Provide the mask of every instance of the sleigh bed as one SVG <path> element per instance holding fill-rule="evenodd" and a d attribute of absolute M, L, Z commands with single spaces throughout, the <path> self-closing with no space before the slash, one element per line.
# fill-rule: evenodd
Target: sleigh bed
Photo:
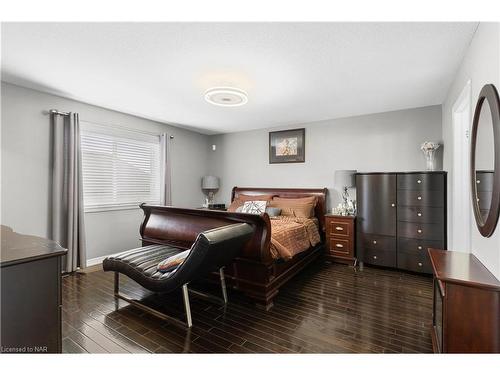
<path fill-rule="evenodd" d="M 278 293 L 280 287 L 320 255 L 323 250 L 325 234 L 326 188 L 316 189 L 302 189 L 246 188 L 234 187 L 232 191 L 232 202 L 241 195 L 251 196 L 266 195 L 284 198 L 301 198 L 315 196 L 316 200 L 313 219 L 318 230 L 320 242 L 313 246 L 290 257 L 276 257 L 276 251 L 271 251 L 271 228 L 285 227 L 286 223 L 271 223 L 272 219 L 265 213 L 259 215 L 236 212 L 230 212 L 147 205 L 141 205 L 145 215 L 140 230 L 143 246 L 154 244 L 166 244 L 182 248 L 190 248 L 199 233 L 206 230 L 235 223 L 248 223 L 254 228 L 253 236 L 230 267 L 226 268 L 227 285 L 240 291 L 260 305 L 267 309 L 271 308 L 273 304 L 273 299 Z"/>

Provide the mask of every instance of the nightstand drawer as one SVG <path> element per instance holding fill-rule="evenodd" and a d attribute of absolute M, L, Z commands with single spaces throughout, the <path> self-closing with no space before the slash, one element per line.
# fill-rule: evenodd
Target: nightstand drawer
<path fill-rule="evenodd" d="M 341 236 L 350 237 L 352 234 L 352 226 L 350 222 L 346 222 L 339 220 L 330 219 L 329 221 L 328 219 L 329 225 L 329 230 L 328 234 L 337 236 Z"/>
<path fill-rule="evenodd" d="M 329 250 L 332 255 L 340 255 L 338 256 L 352 255 L 353 251 L 353 247 L 352 243 L 350 239 L 342 239 L 334 237 L 330 237 L 328 241 L 329 245 Z"/>

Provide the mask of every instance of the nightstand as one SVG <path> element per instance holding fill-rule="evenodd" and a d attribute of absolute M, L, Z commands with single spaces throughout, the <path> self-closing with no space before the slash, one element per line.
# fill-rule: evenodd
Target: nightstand
<path fill-rule="evenodd" d="M 325 215 L 326 235 L 326 256 L 332 260 L 332 261 L 356 265 L 355 250 L 355 216 L 344 216 L 329 214 Z"/>

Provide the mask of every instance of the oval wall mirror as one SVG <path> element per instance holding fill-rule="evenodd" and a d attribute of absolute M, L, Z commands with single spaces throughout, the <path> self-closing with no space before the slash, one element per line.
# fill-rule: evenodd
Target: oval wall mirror
<path fill-rule="evenodd" d="M 500 209 L 500 102 L 498 93 L 494 85 L 487 84 L 482 88 L 477 101 L 473 118 L 471 144 L 471 187 L 473 211 L 479 232 L 485 237 L 490 237 L 494 231 L 498 221 Z"/>

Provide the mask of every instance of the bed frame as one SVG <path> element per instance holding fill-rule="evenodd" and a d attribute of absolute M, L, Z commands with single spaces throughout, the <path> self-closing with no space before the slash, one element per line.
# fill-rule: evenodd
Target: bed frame
<path fill-rule="evenodd" d="M 320 224 L 321 243 L 307 250 L 296 255 L 289 261 L 274 260 L 271 255 L 269 247 L 271 226 L 269 216 L 265 213 L 260 215 L 210 210 L 190 209 L 165 206 L 141 205 L 145 215 L 140 230 L 143 246 L 154 244 L 167 244 L 182 248 L 190 248 L 199 233 L 206 230 L 230 224 L 241 222 L 250 224 L 254 229 L 253 236 L 244 248 L 241 254 L 226 270 L 226 277 L 229 286 L 242 292 L 268 311 L 273 305 L 273 298 L 279 293 L 279 288 L 321 254 L 324 246 L 326 202 L 327 189 L 246 188 L 234 187 L 232 191 L 231 202 L 240 194 L 251 195 L 270 194 L 281 197 L 295 198 L 314 196 L 318 198 L 314 213 Z"/>

